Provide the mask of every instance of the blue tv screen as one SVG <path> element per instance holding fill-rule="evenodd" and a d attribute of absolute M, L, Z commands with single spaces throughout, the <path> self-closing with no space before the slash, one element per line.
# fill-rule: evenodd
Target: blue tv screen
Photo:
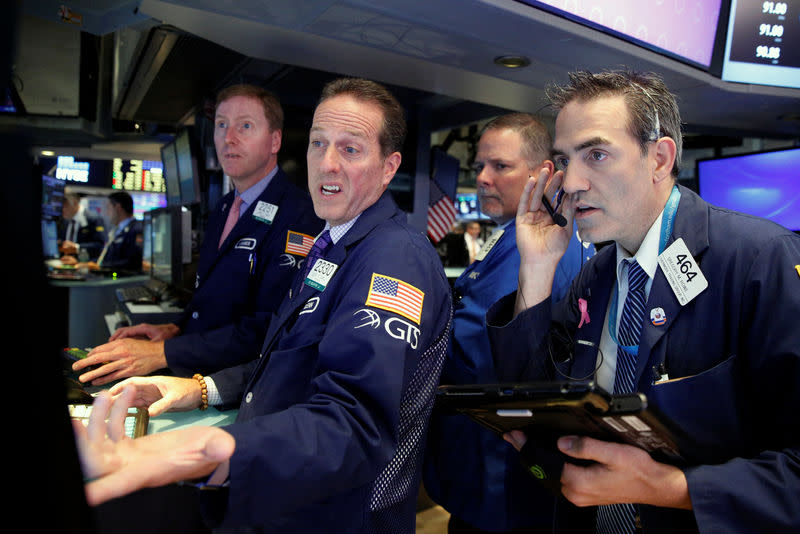
<path fill-rule="evenodd" d="M 714 205 L 762 217 L 773 221 L 792 231 L 800 231 L 800 147 L 737 155 L 720 158 L 698 160 L 696 164 L 699 193 L 703 199 Z"/>

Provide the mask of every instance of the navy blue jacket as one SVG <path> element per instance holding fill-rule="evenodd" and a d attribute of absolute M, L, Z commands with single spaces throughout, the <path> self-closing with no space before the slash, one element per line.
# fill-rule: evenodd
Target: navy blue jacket
<path fill-rule="evenodd" d="M 88 260 L 94 261 L 97 259 L 104 246 L 107 234 L 102 218 L 91 215 L 88 210 L 84 213 L 88 224 L 79 227 L 76 239 L 73 241 L 79 244 L 81 250 L 86 250 L 88 255 Z M 59 219 L 58 228 L 58 238 L 60 243 L 65 240 L 69 221 L 65 219 Z"/>
<path fill-rule="evenodd" d="M 230 487 L 223 527 L 249 525 L 270 532 L 312 533 L 413 533 L 426 428 L 449 335 L 451 304 L 449 287 L 440 260 L 426 237 L 406 224 L 406 218 L 386 192 L 375 204 L 365 210 L 346 234 L 326 254 L 324 259 L 338 267 L 322 292 L 303 283 L 299 274 L 290 298 L 286 299 L 272 320 L 260 360 L 211 375 L 224 399 L 231 404 L 242 398 L 236 423 L 225 428 L 236 438 L 236 450 L 230 462 Z M 385 301 L 370 289 L 377 280 L 397 282 L 398 293 L 422 291 L 421 313 L 392 311 L 396 300 Z"/>
<path fill-rule="evenodd" d="M 553 497 L 542 488 L 530 483 L 531 475 L 524 469 L 514 448 L 491 432 L 462 415 L 449 415 L 435 411 L 431 422 L 423 481 L 428 495 L 458 519 L 483 530 L 500 531 L 551 523 L 553 518 Z M 482 260 L 476 260 L 456 279 L 453 328 L 450 346 L 441 377 L 441 384 L 472 384 L 497 382 L 485 319 L 486 312 L 491 304 L 517 287 L 520 258 L 516 243 L 516 228 L 512 221 Z M 580 242 L 574 233 L 567 251 L 558 265 L 553 284 L 553 296 L 563 297 L 584 262 L 594 255 L 594 246 Z"/>
<path fill-rule="evenodd" d="M 250 360 L 257 356 L 267 330 L 270 318 L 288 291 L 289 285 L 306 254 L 288 246 L 288 232 L 303 234 L 310 243 L 323 226 L 323 222 L 315 216 L 309 194 L 291 183 L 280 168 L 263 192 L 241 216 L 220 249 L 218 245 L 235 192 L 228 193 L 210 215 L 199 256 L 194 292 L 179 324 L 182 334 L 165 342 L 165 352 L 169 368 L 177 375 L 190 376 L 195 373 L 205 374 Z M 279 207 L 271 223 L 254 217 L 254 210 L 260 201 Z"/>
<path fill-rule="evenodd" d="M 118 233 L 114 237 L 109 245 L 100 265 L 101 268 L 114 269 L 133 273 L 142 271 L 142 267 L 143 251 L 142 246 L 142 225 L 140 221 L 133 219 Z"/>
<path fill-rule="evenodd" d="M 682 238 L 710 285 L 682 308 L 659 267 L 654 279 L 646 307 L 637 366 L 638 389 L 655 406 L 684 429 L 694 441 L 686 473 L 693 511 L 640 506 L 644 533 L 705 532 L 792 532 L 800 530 L 800 420 L 796 414 L 800 401 L 800 270 L 800 237 L 771 222 L 711 206 L 683 187 L 670 242 Z M 569 328 L 574 338 L 599 344 L 603 323 L 616 276 L 614 247 L 605 247 L 582 270 L 566 298 L 552 307 L 549 299 L 507 322 L 513 309 L 513 294 L 493 306 L 487 314 L 498 375 L 505 380 L 553 378 L 543 346 L 551 317 Z M 556 518 L 557 532 L 593 532 L 595 508 L 578 509 L 561 499 Z M 594 369 L 597 353 L 595 348 L 576 343 L 573 356 L 560 369 L 572 376 L 584 376 Z M 579 328 L 578 298 L 586 298 L 591 322 Z M 662 308 L 667 322 L 650 321 L 647 310 Z M 671 381 L 655 384 L 657 371 L 662 362 Z"/>

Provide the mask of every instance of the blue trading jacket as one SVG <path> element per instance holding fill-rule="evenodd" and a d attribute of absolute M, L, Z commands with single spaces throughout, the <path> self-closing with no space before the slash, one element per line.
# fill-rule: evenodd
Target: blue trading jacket
<path fill-rule="evenodd" d="M 269 319 L 283 300 L 305 254 L 287 251 L 288 232 L 304 233 L 311 241 L 323 227 L 323 222 L 315 216 L 309 194 L 291 183 L 280 168 L 265 190 L 240 218 L 220 249 L 218 244 L 235 192 L 227 194 L 210 216 L 199 256 L 195 286 L 191 300 L 185 310 L 181 321 L 182 335 L 164 342 L 168 366 L 176 375 L 189 376 L 195 373 L 205 374 L 250 360 L 257 356 L 269 324 Z M 254 210 L 260 201 L 278 207 L 271 224 L 253 216 Z"/>
<path fill-rule="evenodd" d="M 222 527 L 249 525 L 268 532 L 318 533 L 413 533 L 425 433 L 449 333 L 451 306 L 449 287 L 436 252 L 424 236 L 411 228 L 387 192 L 372 206 L 363 212 L 350 230 L 327 253 L 324 260 L 338 266 L 322 291 L 306 285 L 299 274 L 292 287 L 292 292 L 272 319 L 260 360 L 211 375 L 226 402 L 234 406 L 240 400 L 237 423 L 225 428 L 236 438 L 236 450 L 231 461 L 229 494 Z M 371 288 L 376 277 L 397 282 L 397 291 L 413 288 L 424 293 L 420 314 L 413 303 L 403 315 L 392 308 L 397 300 L 381 301 Z"/>
<path fill-rule="evenodd" d="M 652 404 L 683 429 L 692 440 L 686 451 L 688 464 L 685 469 L 693 511 L 640 506 L 641 521 L 644 533 L 705 532 L 745 533 L 758 532 L 794 532 L 800 530 L 800 424 L 796 413 L 800 400 L 800 346 L 800 237 L 768 221 L 709 205 L 688 189 L 680 187 L 681 197 L 668 245 L 681 237 L 710 285 L 691 301 L 681 307 L 660 267 L 654 278 L 646 306 L 636 371 L 638 388 Z M 598 344 L 616 274 L 614 247 L 606 247 L 583 268 L 565 300 L 553 305 L 549 299 L 509 320 L 513 294 L 495 304 L 487 315 L 497 371 L 505 380 L 530 380 L 554 377 L 553 367 L 546 365 L 544 343 L 550 318 L 565 325 L 576 339 Z M 595 508 L 576 508 L 563 499 L 558 501 L 555 532 L 584 532 L 594 524 Z M 595 369 L 596 348 L 576 343 L 572 358 L 561 364 L 561 372 L 581 377 Z M 599 318 L 579 328 L 578 297 L 587 300 L 589 317 Z M 646 310 L 660 310 L 661 320 L 651 320 Z M 657 380 L 660 374 L 667 374 L 669 382 Z"/>
<path fill-rule="evenodd" d="M 551 523 L 553 515 L 553 497 L 537 485 L 530 483 L 532 478 L 521 465 L 515 450 L 496 435 L 462 415 L 448 415 L 435 412 L 432 421 L 425 462 L 424 483 L 429 496 L 453 515 L 475 527 L 485 530 L 496 531 Z M 442 373 L 441 384 L 469 384 L 497 382 L 484 315 L 492 303 L 516 289 L 520 259 L 516 244 L 516 228 L 512 221 L 483 260 L 473 262 L 455 282 L 454 318 L 450 349 Z M 574 233 L 564 256 L 558 265 L 553 285 L 553 295 L 564 296 L 581 267 L 595 252 L 591 244 L 583 245 Z"/>

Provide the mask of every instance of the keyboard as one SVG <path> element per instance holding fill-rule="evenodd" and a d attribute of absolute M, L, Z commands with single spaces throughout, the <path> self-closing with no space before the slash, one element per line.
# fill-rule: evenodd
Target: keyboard
<path fill-rule="evenodd" d="M 137 438 L 147 434 L 149 419 L 149 414 L 147 409 L 142 408 L 130 407 L 125 420 L 125 434 L 130 438 Z M 68 404 L 68 409 L 70 417 L 74 419 L 81 420 L 86 425 L 91 414 L 93 405 L 89 404 Z"/>
<path fill-rule="evenodd" d="M 122 302 L 153 303 L 158 303 L 158 296 L 152 292 L 145 286 L 131 286 L 133 287 L 117 288 L 117 293 L 118 299 Z"/>

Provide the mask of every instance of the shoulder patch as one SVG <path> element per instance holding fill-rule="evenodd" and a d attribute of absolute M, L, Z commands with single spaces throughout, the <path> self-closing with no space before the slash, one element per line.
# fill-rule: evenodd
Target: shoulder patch
<path fill-rule="evenodd" d="M 390 311 L 398 314 L 420 324 L 424 298 L 424 292 L 410 284 L 398 279 L 373 272 L 370 287 L 365 304 L 374 307 Z"/>
<path fill-rule="evenodd" d="M 313 245 L 314 241 L 314 237 L 309 235 L 289 230 L 287 233 L 285 252 L 305 257 L 308 253 Z"/>

